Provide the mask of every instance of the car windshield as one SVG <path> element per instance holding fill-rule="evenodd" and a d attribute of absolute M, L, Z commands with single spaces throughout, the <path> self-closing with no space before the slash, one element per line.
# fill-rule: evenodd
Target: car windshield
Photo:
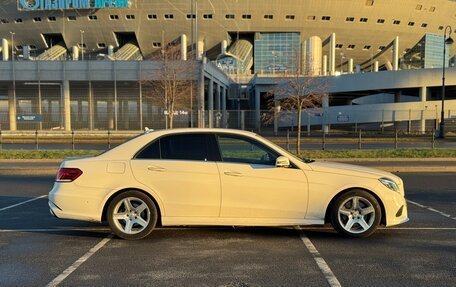
<path fill-rule="evenodd" d="M 258 135 L 255 136 L 260 137 L 264 140 L 273 145 L 273 146 L 277 148 L 282 152 L 288 156 L 299 161 L 306 163 L 311 163 L 316 161 L 312 159 L 305 159 L 301 158 L 290 152 L 286 150 L 278 145 L 267 139 Z"/>

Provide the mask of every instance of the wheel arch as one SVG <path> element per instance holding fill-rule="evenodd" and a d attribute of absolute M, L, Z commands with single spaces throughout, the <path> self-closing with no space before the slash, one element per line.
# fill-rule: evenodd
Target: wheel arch
<path fill-rule="evenodd" d="M 325 223 L 330 223 L 330 216 L 331 216 L 330 212 L 332 207 L 334 203 L 337 199 L 338 198 L 344 194 L 350 191 L 357 190 L 362 190 L 367 192 L 376 198 L 381 208 L 382 215 L 380 223 L 382 225 L 386 225 L 386 213 L 384 205 L 380 197 L 375 193 L 368 189 L 359 187 L 351 187 L 343 190 L 338 193 L 332 198 L 327 207 L 325 213 Z"/>
<path fill-rule="evenodd" d="M 109 205 L 116 196 L 124 192 L 131 191 L 137 191 L 142 193 L 149 197 L 154 203 L 157 209 L 157 226 L 161 226 L 162 224 L 162 213 L 160 205 L 159 205 L 157 200 L 148 192 L 139 188 L 124 188 L 115 192 L 108 198 L 103 207 L 102 213 L 101 216 L 101 220 L 102 222 L 107 220 L 107 213 L 108 207 Z"/>

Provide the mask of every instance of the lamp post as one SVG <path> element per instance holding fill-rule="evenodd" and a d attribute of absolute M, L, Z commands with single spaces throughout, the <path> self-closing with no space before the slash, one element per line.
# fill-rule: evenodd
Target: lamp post
<path fill-rule="evenodd" d="M 343 72 L 343 62 L 345 58 L 345 57 L 344 53 L 340 53 L 341 58 L 340 65 L 341 70 L 340 73 L 342 76 Z"/>
<path fill-rule="evenodd" d="M 454 42 L 452 38 L 451 39 L 452 29 L 449 25 L 445 28 L 444 32 L 444 36 L 443 40 L 444 42 L 443 57 L 442 78 L 442 88 L 441 95 L 442 93 L 441 99 L 442 97 L 441 110 L 441 118 L 439 132 L 438 138 L 442 139 L 446 138 L 445 137 L 445 112 L 444 108 L 445 98 L 445 79 L 446 57 L 446 45 L 450 45 Z M 448 39 L 447 36 L 447 30 L 448 32 Z"/>
<path fill-rule="evenodd" d="M 11 50 L 12 70 L 13 90 L 13 103 L 14 101 L 13 107 L 14 111 L 14 115 L 16 115 L 17 111 L 17 105 L 16 86 L 16 72 L 15 65 L 14 38 L 15 32 L 11 32 L 10 30 L 11 40 Z M 16 130 L 17 127 L 16 120 L 15 118 L 13 126 L 12 124 L 10 124 L 10 129 L 12 130 Z M 11 128 L 12 125 L 13 127 Z"/>
<path fill-rule="evenodd" d="M 85 32 L 84 30 L 80 30 L 81 40 L 81 60 L 84 61 L 84 32 Z"/>

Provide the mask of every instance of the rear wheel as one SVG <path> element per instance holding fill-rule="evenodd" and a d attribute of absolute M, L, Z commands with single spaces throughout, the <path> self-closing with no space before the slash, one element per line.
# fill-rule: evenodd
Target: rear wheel
<path fill-rule="evenodd" d="M 116 196 L 108 206 L 107 217 L 109 225 L 114 233 L 118 236 L 124 239 L 134 240 L 141 239 L 149 235 L 153 230 L 157 221 L 157 209 L 153 201 L 146 195 L 138 191 L 126 191 Z"/>
<path fill-rule="evenodd" d="M 331 210 L 331 222 L 333 227 L 341 234 L 351 237 L 366 237 L 374 233 L 380 223 L 381 217 L 382 217 L 380 204 L 378 202 L 375 197 L 366 191 L 362 190 L 353 190 L 343 194 L 336 199 Z"/>

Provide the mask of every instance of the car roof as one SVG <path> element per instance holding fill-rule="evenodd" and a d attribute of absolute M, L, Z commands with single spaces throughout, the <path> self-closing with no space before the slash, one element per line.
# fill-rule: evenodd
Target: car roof
<path fill-rule="evenodd" d="M 176 129 L 157 130 L 155 131 L 146 131 L 147 134 L 153 135 L 153 137 L 158 137 L 158 136 L 175 134 L 186 133 L 224 133 L 242 135 L 252 136 L 256 136 L 258 134 L 248 131 L 234 129 L 212 128 L 178 128 Z"/>

